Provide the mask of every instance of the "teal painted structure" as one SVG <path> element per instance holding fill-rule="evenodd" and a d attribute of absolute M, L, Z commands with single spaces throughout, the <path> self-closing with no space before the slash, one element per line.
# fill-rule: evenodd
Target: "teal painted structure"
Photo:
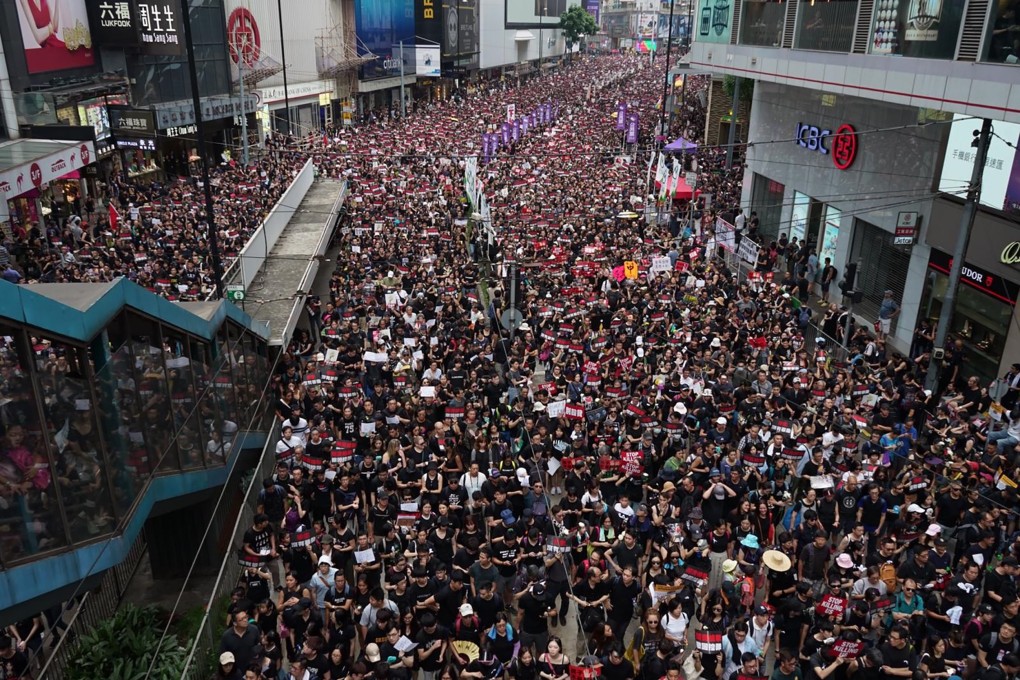
<path fill-rule="evenodd" d="M 258 399 L 271 374 L 266 329 L 228 301 L 173 303 L 122 278 L 109 284 L 43 284 L 21 287 L 0 280 L 0 562 L 0 612 L 33 601 L 118 564 L 129 552 L 156 503 L 223 485 L 243 448 L 262 448 L 267 434 L 246 431 L 250 424 L 262 422 Z"/>

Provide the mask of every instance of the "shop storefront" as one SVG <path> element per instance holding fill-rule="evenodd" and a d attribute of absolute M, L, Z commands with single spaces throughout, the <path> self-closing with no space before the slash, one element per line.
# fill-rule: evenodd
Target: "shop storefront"
<path fill-rule="evenodd" d="M 897 220 L 902 212 L 916 213 L 923 223 L 931 209 L 931 192 L 948 126 L 915 127 L 921 115 L 919 109 L 756 81 L 748 133 L 747 169 L 741 206 L 757 213 L 760 223 L 759 240 L 764 246 L 784 235 L 814 250 L 821 266 L 828 257 L 842 278 L 848 262 L 859 263 L 858 288 L 864 292 L 864 300 L 854 312 L 873 322 L 885 290 L 892 289 L 903 310 L 894 329 L 894 346 L 906 351 L 912 335 L 913 321 L 917 316 L 928 256 L 926 243 L 894 245 Z M 897 127 L 912 127 L 909 135 L 896 132 Z M 838 289 L 831 298 L 838 302 Z"/>
<path fill-rule="evenodd" d="M 968 252 L 962 269 L 961 280 L 950 330 L 951 338 L 962 340 L 966 349 L 965 375 L 979 375 L 985 384 L 1004 373 L 1020 354 L 1020 326 L 1016 318 L 1016 304 L 1020 289 L 1020 225 L 990 212 L 980 211 L 975 222 Z M 925 237 L 931 247 L 921 313 L 934 324 L 939 318 L 948 284 L 954 246 L 963 208 L 962 203 L 949 199 L 937 199 L 935 203 L 932 219 Z"/>
<path fill-rule="evenodd" d="M 138 109 L 125 105 L 109 106 L 110 128 L 119 159 L 119 163 L 122 173 L 132 179 L 148 178 L 153 180 L 158 178 L 161 166 L 157 159 L 156 136 L 156 125 L 154 111 L 147 109 Z"/>
<path fill-rule="evenodd" d="M 60 220 L 79 210 L 88 192 L 88 181 L 82 174 L 82 170 L 96 161 L 96 150 L 93 142 L 66 142 L 32 139 L 22 139 L 0 146 L 0 225 L 27 228 L 30 224 L 42 222 L 48 218 Z"/>
<path fill-rule="evenodd" d="M 331 100 L 334 89 L 334 81 L 318 80 L 314 81 L 289 84 L 285 92 L 283 86 L 265 87 L 260 90 L 262 105 L 267 108 L 270 114 L 269 118 L 272 130 L 280 132 L 286 130 L 286 110 L 289 99 L 291 129 L 295 135 L 305 135 L 322 129 L 324 120 L 331 118 Z"/>

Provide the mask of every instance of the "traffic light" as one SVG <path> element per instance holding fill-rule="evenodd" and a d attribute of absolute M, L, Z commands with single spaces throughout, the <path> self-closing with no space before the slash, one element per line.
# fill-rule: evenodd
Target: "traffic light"
<path fill-rule="evenodd" d="M 849 296 L 852 294 L 855 284 L 857 272 L 857 263 L 847 263 L 846 270 L 843 278 L 838 285 L 844 296 Z"/>

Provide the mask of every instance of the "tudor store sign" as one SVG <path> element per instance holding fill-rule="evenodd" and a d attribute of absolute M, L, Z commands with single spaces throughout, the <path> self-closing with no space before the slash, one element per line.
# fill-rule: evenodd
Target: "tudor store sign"
<path fill-rule="evenodd" d="M 854 128 L 848 124 L 841 125 L 834 133 L 830 130 L 809 123 L 799 122 L 796 129 L 795 144 L 803 148 L 831 157 L 836 169 L 845 170 L 852 166 L 856 158 L 858 147 L 858 136 Z"/>
<path fill-rule="evenodd" d="M 1020 291 L 1020 286 L 1012 281 L 994 274 L 969 263 L 964 263 L 961 269 L 961 281 L 968 286 L 1009 305 L 1015 305 Z M 929 268 L 947 275 L 950 273 L 953 261 L 951 256 L 932 247 L 929 259 Z M 1002 254 L 1011 249 L 1012 243 L 1005 248 Z"/>

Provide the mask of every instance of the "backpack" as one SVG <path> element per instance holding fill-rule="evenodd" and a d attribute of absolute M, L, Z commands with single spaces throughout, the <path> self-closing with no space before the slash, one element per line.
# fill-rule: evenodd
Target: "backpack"
<path fill-rule="evenodd" d="M 750 607 L 754 604 L 755 596 L 755 583 L 752 577 L 746 576 L 734 582 L 735 590 L 741 607 L 746 608 Z"/>
<path fill-rule="evenodd" d="M 810 321 L 810 312 L 809 308 L 805 305 L 800 308 L 800 312 L 798 318 L 798 326 L 802 329 L 806 328 Z"/>
<path fill-rule="evenodd" d="M 892 562 L 886 562 L 879 566 L 880 579 L 885 582 L 889 593 L 895 592 L 897 584 L 896 567 Z"/>

